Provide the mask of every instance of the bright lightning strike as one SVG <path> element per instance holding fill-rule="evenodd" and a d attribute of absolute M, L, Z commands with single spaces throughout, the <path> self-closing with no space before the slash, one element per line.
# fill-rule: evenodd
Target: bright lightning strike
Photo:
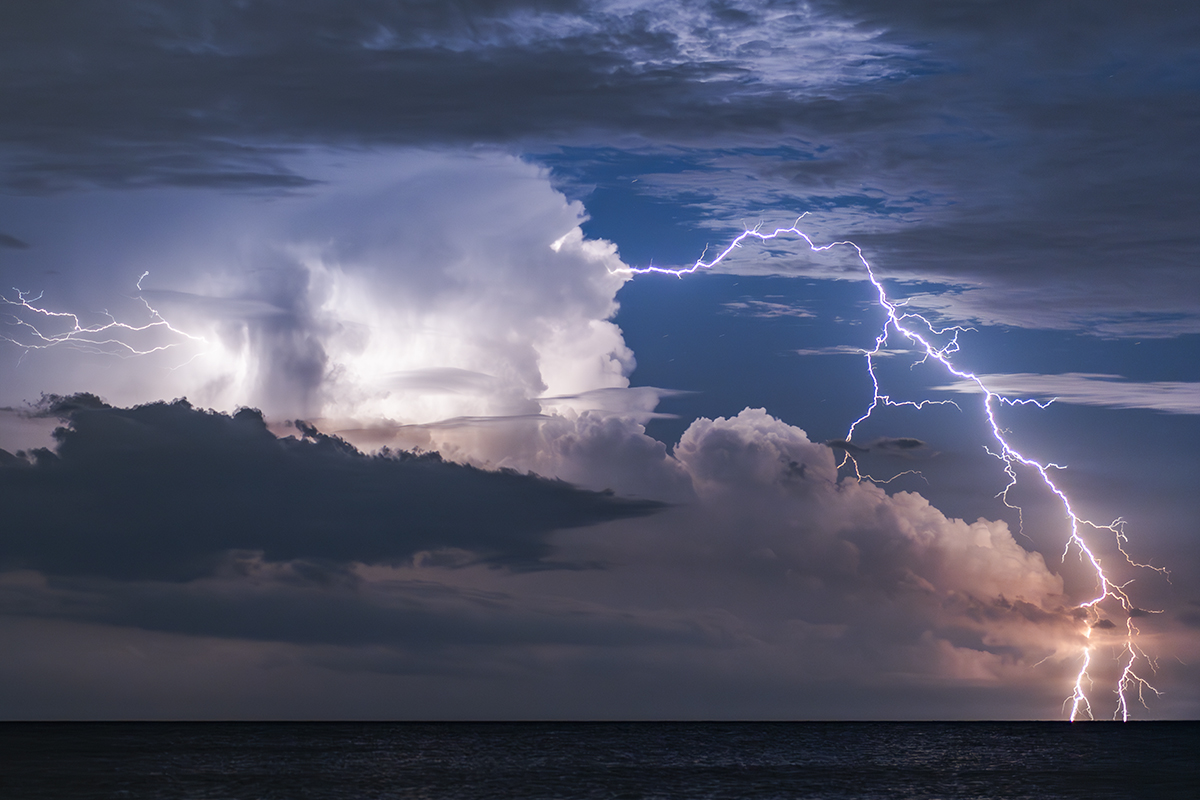
<path fill-rule="evenodd" d="M 657 273 L 679 277 L 715 267 L 749 239 L 763 242 L 791 235 L 805 242 L 812 252 L 826 252 L 838 247 L 852 248 L 877 294 L 877 303 L 887 316 L 873 348 L 863 351 L 874 394 L 864 413 L 850 425 L 844 441 L 850 443 L 857 429 L 881 406 L 921 408 L 931 405 L 956 405 L 953 400 L 897 400 L 883 392 L 874 366 L 894 334 L 911 341 L 921 356 L 917 363 L 935 361 L 956 378 L 975 385 L 984 398 L 983 409 L 996 448 L 986 451 L 1001 462 L 1008 481 L 997 496 L 1022 519 L 1022 508 L 1009 502 L 1009 493 L 1017 483 L 1019 466 L 1036 472 L 1044 485 L 1058 498 L 1070 525 L 1063 553 L 1064 561 L 1074 548 L 1096 576 L 1096 595 L 1076 607 L 1088 624 L 1087 637 L 1102 618 L 1099 605 L 1108 598 L 1118 602 L 1127 615 L 1123 647 L 1117 658 L 1122 670 L 1114 691 L 1118 699 L 1113 718 L 1128 720 L 1130 700 L 1135 696 L 1144 707 L 1146 693 L 1160 693 L 1143 675 L 1143 665 L 1155 673 L 1156 663 L 1140 646 L 1134 617 L 1147 612 L 1135 606 L 1122 585 L 1112 581 L 1080 532 L 1084 528 L 1112 533 L 1119 551 L 1129 564 L 1167 574 L 1165 569 L 1135 562 L 1126 550 L 1125 522 L 1120 518 L 1106 525 L 1084 519 L 1075 512 L 1067 495 L 1054 482 L 1049 471 L 1063 468 L 1055 463 L 1042 463 L 1026 456 L 1011 445 L 995 414 L 1000 406 L 1035 405 L 1043 409 L 1050 403 L 1004 396 L 989 389 L 978 375 L 954 366 L 953 357 L 960 349 L 958 334 L 970 329 L 959 326 L 937 327 L 920 314 L 903 311 L 904 303 L 890 298 L 859 246 L 847 240 L 818 245 L 798 227 L 799 219 L 792 226 L 765 233 L 758 228 L 745 230 L 711 260 L 700 259 L 686 268 L 645 267 L 619 270 L 625 274 Z M 85 352 L 125 357 L 146 356 L 193 342 L 207 345 L 207 340 L 172 325 L 144 296 L 138 295 L 150 318 L 143 324 L 124 323 L 105 311 L 106 322 L 86 326 L 75 313 L 52 311 L 39 304 L 43 297 L 14 289 L 16 298 L 0 295 L 0 305 L 11 306 L 12 312 L 6 315 L 11 334 L 0 333 L 0 339 L 21 348 L 23 357 L 32 351 L 61 347 Z M 1094 716 L 1087 690 L 1091 685 L 1092 644 L 1082 647 L 1081 665 L 1070 696 L 1063 702 L 1071 721 Z M 864 474 L 848 448 L 840 466 L 851 465 L 857 478 L 885 484 L 900 475 L 881 481 Z M 168 334 L 174 341 L 137 345 L 138 339 Z M 146 276 L 145 272 L 136 283 L 139 291 Z"/>
<path fill-rule="evenodd" d="M 1134 692 L 1144 707 L 1146 692 L 1160 694 L 1138 671 L 1144 663 L 1153 673 L 1157 664 L 1138 644 L 1139 631 L 1132 618 L 1143 611 L 1135 606 L 1125 590 L 1126 584 L 1115 584 L 1104 570 L 1101 560 L 1085 541 L 1080 528 L 1109 531 L 1116 538 L 1118 550 L 1132 566 L 1153 569 L 1167 577 L 1167 569 L 1134 562 L 1125 549 L 1124 520 L 1118 519 L 1104 526 L 1078 516 L 1065 492 L 1056 485 L 1049 472 L 1063 467 L 1052 463 L 1041 463 L 1019 452 L 1009 441 L 995 414 L 999 406 L 1035 405 L 1043 409 L 1050 403 L 1003 396 L 989 389 L 978 375 L 955 366 L 952 356 L 959 351 L 958 335 L 967 329 L 960 326 L 937 327 L 920 314 L 902 311 L 904 304 L 891 299 L 859 246 L 848 240 L 819 245 L 797 227 L 804 214 L 792 226 L 765 233 L 758 227 L 742 231 L 725 249 L 707 262 L 703 256 L 688 268 L 644 267 L 621 271 L 630 274 L 657 273 L 679 277 L 715 267 L 748 239 L 763 242 L 790 235 L 804 241 L 812 252 L 825 252 L 837 247 L 852 248 L 877 294 L 877 303 L 887 316 L 873 349 L 864 352 L 874 394 L 864 414 L 851 424 L 845 439 L 848 444 L 856 431 L 880 406 L 923 408 L 929 405 L 956 403 L 936 400 L 899 401 L 882 392 L 875 368 L 875 359 L 881 355 L 892 333 L 905 337 L 922 354 L 918 363 L 935 361 L 956 378 L 975 384 L 984 398 L 983 407 L 988 426 L 998 449 L 986 451 L 1002 462 L 1008 482 L 997 496 L 1020 515 L 1021 508 L 1009 502 L 1008 492 L 1018 483 L 1017 467 L 1025 467 L 1035 472 L 1045 486 L 1058 498 L 1069 522 L 1069 535 L 1064 547 L 1063 560 L 1074 549 L 1096 574 L 1096 596 L 1076 606 L 1088 624 L 1087 637 L 1101 619 L 1099 604 L 1109 598 L 1119 603 L 1127 615 L 1124 647 L 1118 657 L 1123 668 L 1114 690 L 1118 702 L 1113 717 L 1126 721 L 1129 717 L 1129 701 Z M 1080 654 L 1082 664 L 1064 708 L 1069 705 L 1069 720 L 1094 719 L 1086 687 L 1092 683 L 1089 673 L 1093 650 L 1089 643 Z M 852 464 L 858 479 L 875 480 L 859 471 L 857 462 L 847 449 L 841 465 Z M 949 336 L 947 343 L 938 347 L 933 338 Z"/>
<path fill-rule="evenodd" d="M 87 353 L 113 355 L 124 357 L 144 356 L 178 347 L 187 340 L 199 343 L 207 342 L 203 337 L 190 334 L 172 325 L 141 295 L 137 296 L 149 313 L 149 321 L 140 325 L 122 322 L 106 311 L 102 314 L 108 321 L 91 325 L 84 325 L 78 315 L 68 312 L 56 312 L 40 305 L 42 295 L 33 296 L 14 287 L 15 299 L 0 294 L 0 304 L 13 307 L 13 312 L 5 315 L 12 334 L 0 333 L 0 340 L 9 342 L 22 350 L 22 357 L 32 351 L 59 347 L 78 350 Z M 138 346 L 135 341 L 156 333 L 166 332 L 178 337 L 176 341 Z M 139 277 L 136 286 L 140 292 L 147 272 Z M 41 320 L 41 325 L 29 320 Z"/>

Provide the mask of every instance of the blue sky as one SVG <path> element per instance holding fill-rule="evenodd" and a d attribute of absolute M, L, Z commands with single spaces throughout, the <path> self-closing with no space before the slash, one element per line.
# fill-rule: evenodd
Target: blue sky
<path fill-rule="evenodd" d="M 0 627 L 12 645 L 0 659 L 5 718 L 1064 718 L 1086 653 L 1088 702 L 1097 719 L 1124 713 L 1115 690 L 1126 665 L 1156 688 L 1127 709 L 1133 718 L 1196 718 L 1200 653 L 1195 445 L 1200 407 L 1200 246 L 1195 227 L 1199 15 L 1162 5 L 949 3 L 577 0 L 313 3 L 298 10 L 273 2 L 114 3 L 0 11 L 0 272 L 6 301 L 0 344 Z M 1009 495 L 978 395 L 894 334 L 874 364 L 883 394 L 957 404 L 878 410 L 843 441 L 872 400 L 866 357 L 886 318 L 850 246 L 815 254 L 795 235 L 743 246 L 713 268 L 678 278 L 636 270 L 686 267 L 720 252 L 745 228 L 795 225 L 819 244 L 855 241 L 895 302 L 961 334 L 953 360 L 1002 394 L 1056 403 L 998 412 L 1009 443 L 1053 470 L 1078 517 L 1117 528 L 1082 530 L 1113 582 L 1129 595 L 1091 605 L 1097 576 L 1072 548 L 1063 505 L 1024 467 Z"/>

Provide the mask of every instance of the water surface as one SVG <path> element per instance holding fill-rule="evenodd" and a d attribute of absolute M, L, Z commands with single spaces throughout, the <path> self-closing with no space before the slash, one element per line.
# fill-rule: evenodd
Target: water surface
<path fill-rule="evenodd" d="M 430 800 L 476 798 L 940 798 L 1200 798 L 1200 722 L 1091 723 L 535 723 L 142 723 L 0 723 L 0 796 L 10 798 L 208 798 L 227 800 L 290 798 L 406 798 Z"/>

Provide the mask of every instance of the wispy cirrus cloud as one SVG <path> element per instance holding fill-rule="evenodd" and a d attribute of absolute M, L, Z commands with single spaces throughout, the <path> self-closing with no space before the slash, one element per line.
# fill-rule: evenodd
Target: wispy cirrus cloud
<path fill-rule="evenodd" d="M 813 312 L 795 303 L 779 302 L 771 300 L 746 299 L 727 302 L 721 305 L 727 312 L 741 315 L 767 319 L 773 319 L 785 317 L 806 318 L 812 318 L 816 316 Z"/>
<path fill-rule="evenodd" d="M 865 356 L 869 351 L 861 347 L 850 345 L 832 345 L 823 347 L 795 349 L 795 353 L 802 356 L 812 356 L 851 355 L 861 357 Z M 873 358 L 888 358 L 911 353 L 913 351 L 903 348 L 886 348 L 874 354 Z"/>
<path fill-rule="evenodd" d="M 1068 373 L 1058 374 L 1008 373 L 980 375 L 981 379 L 988 388 L 1000 394 L 1016 397 L 1029 397 L 1071 404 L 1126 409 L 1148 409 L 1174 414 L 1200 414 L 1200 383 L 1175 381 L 1134 382 L 1120 376 L 1100 373 Z M 958 381 L 933 387 L 934 391 L 975 394 L 981 391 L 973 381 Z"/>

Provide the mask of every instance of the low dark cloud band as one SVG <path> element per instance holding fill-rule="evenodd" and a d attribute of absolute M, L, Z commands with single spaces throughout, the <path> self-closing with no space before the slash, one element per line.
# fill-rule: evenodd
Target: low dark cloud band
<path fill-rule="evenodd" d="M 300 422 L 304 438 L 276 438 L 256 411 L 242 410 L 233 416 L 193 409 L 185 400 L 126 409 L 76 405 L 66 410 L 68 425 L 57 430 L 57 449 L 34 451 L 28 459 L 0 454 L 0 502 L 5 520 L 0 556 L 6 567 L 36 569 L 50 574 L 103 576 L 121 579 L 188 580 L 211 572 L 232 551 L 258 551 L 266 561 L 394 564 L 406 562 L 419 552 L 453 549 L 473 554 L 471 560 L 522 568 L 538 568 L 552 550 L 546 538 L 556 530 L 651 513 L 661 505 L 576 489 L 568 484 L 507 471 L 493 472 L 447 462 L 434 455 L 392 454 L 369 456 Z"/>

